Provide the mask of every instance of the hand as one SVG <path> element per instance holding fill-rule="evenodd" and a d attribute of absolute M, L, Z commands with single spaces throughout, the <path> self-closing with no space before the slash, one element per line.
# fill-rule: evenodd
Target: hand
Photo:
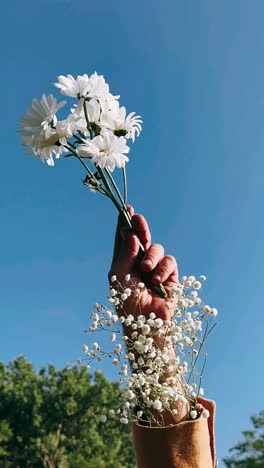
<path fill-rule="evenodd" d="M 124 279 L 126 274 L 130 274 L 132 282 L 136 284 L 143 282 L 147 285 L 142 291 L 138 299 L 134 291 L 125 302 L 125 307 L 126 315 L 131 314 L 134 316 L 141 314 L 147 317 L 150 312 L 154 312 L 158 318 L 165 320 L 170 320 L 176 304 L 175 299 L 171 299 L 168 294 L 168 299 L 161 298 L 155 291 L 155 285 L 162 283 L 167 292 L 178 283 L 178 272 L 175 258 L 169 255 L 164 255 L 164 248 L 159 244 L 151 244 L 151 234 L 147 222 L 143 216 L 138 214 L 135 215 L 132 207 L 128 207 L 133 228 L 138 235 L 138 237 L 128 228 L 122 222 L 121 216 L 118 220 L 116 232 L 112 265 L 109 274 L 109 279 L 115 274 L 123 287 L 131 287 Z M 140 242 L 146 251 L 142 254 L 140 250 Z"/>

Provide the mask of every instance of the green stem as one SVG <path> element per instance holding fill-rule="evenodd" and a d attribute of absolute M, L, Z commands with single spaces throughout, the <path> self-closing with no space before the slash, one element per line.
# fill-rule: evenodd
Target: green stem
<path fill-rule="evenodd" d="M 87 125 L 87 127 L 90 133 L 91 138 L 92 140 L 93 136 L 92 128 L 91 128 L 89 119 L 86 107 L 86 102 L 85 99 L 83 105 L 85 117 Z"/>
<path fill-rule="evenodd" d="M 125 168 L 126 167 L 122 168 L 123 179 L 124 195 L 124 202 L 126 206 L 127 204 L 127 183 L 126 170 Z"/>
<path fill-rule="evenodd" d="M 70 146 L 64 145 L 74 156 L 78 158 L 81 163 L 85 168 L 86 170 L 92 178 L 94 178 L 93 174 L 86 164 L 84 162 L 77 152 L 76 151 L 72 144 L 69 141 L 68 144 Z"/>
<path fill-rule="evenodd" d="M 105 170 L 105 171 L 108 177 L 118 196 L 124 209 L 125 210 L 126 210 L 129 217 L 130 217 L 128 211 L 127 212 L 127 207 L 124 200 L 121 195 L 117 185 L 115 182 L 115 181 L 110 172 L 106 167 Z"/>

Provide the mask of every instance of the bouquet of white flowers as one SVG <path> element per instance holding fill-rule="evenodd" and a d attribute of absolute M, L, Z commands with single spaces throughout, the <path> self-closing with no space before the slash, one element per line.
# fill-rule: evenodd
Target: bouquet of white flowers
<path fill-rule="evenodd" d="M 202 394 L 201 379 L 206 358 L 204 347 L 205 340 L 215 325 L 211 323 L 217 314 L 217 310 L 206 305 L 198 295 L 204 276 L 198 280 L 193 276 L 183 277 L 181 282 L 168 295 L 162 284 L 154 286 L 161 297 L 166 298 L 169 308 L 170 299 L 174 297 L 170 320 L 164 321 L 152 312 L 147 317 L 139 312 L 136 316 L 126 312 L 126 299 L 139 298 L 145 287 L 143 282 L 135 283 L 128 273 L 121 283 L 116 276 L 112 276 L 109 301 L 116 309 L 118 314 L 108 308 L 95 304 L 95 311 L 91 314 L 92 322 L 88 332 L 105 331 L 110 334 L 110 343 L 115 342 L 113 349 L 103 349 L 96 341 L 89 348 L 85 344 L 83 349 L 89 362 L 88 369 L 93 359 L 101 363 L 106 357 L 110 357 L 114 366 L 118 368 L 122 383 L 126 385 L 123 391 L 121 404 L 101 416 L 102 423 L 106 421 L 108 416 L 118 417 L 121 423 L 126 424 L 131 420 L 146 424 L 165 425 L 163 415 L 169 412 L 175 422 L 179 420 L 177 401 L 187 406 L 189 417 L 194 420 L 201 414 L 208 418 L 208 412 L 197 399 Z M 94 73 L 90 77 L 86 74 L 75 78 L 71 75 L 59 76 L 55 87 L 59 89 L 63 95 L 77 99 L 77 103 L 73 105 L 66 119 L 58 120 L 55 113 L 65 105 L 67 101 L 58 102 L 53 95 L 43 95 L 40 101 L 34 99 L 26 114 L 21 117 L 19 126 L 23 144 L 29 148 L 27 152 L 50 166 L 55 166 L 53 156 L 58 159 L 61 155 L 74 158 L 81 163 L 86 172 L 83 182 L 91 191 L 100 193 L 111 200 L 121 215 L 123 222 L 133 230 L 130 213 L 127 204 L 127 196 L 126 165 L 130 148 L 129 143 L 133 143 L 142 130 L 142 119 L 133 112 L 127 115 L 125 107 L 119 107 L 119 96 L 113 96 L 103 76 Z M 116 167 L 122 170 L 123 190 L 120 190 L 112 174 Z M 135 299 L 135 307 L 140 302 Z M 121 331 L 124 325 L 126 334 Z M 201 367 L 198 366 L 203 357 Z"/>
<path fill-rule="evenodd" d="M 119 107 L 119 96 L 114 96 L 109 92 L 109 87 L 104 78 L 95 72 L 90 77 L 86 74 L 75 78 L 71 75 L 58 77 L 58 82 L 53 85 L 61 90 L 61 94 L 78 100 L 77 104 L 73 105 L 67 118 L 59 121 L 55 113 L 65 105 L 66 101 L 59 102 L 51 93 L 49 96 L 43 95 L 40 101 L 33 99 L 32 106 L 27 109 L 27 113 L 21 117 L 19 125 L 23 145 L 28 147 L 27 154 L 33 154 L 38 159 L 50 166 L 54 166 L 53 154 L 58 159 L 63 153 L 65 157 L 73 157 L 80 162 L 87 172 L 83 182 L 93 192 L 98 192 L 110 199 L 121 214 L 125 223 L 132 229 L 131 221 L 127 205 L 127 184 L 125 164 L 130 160 L 127 155 L 130 151 L 129 142 L 133 143 L 142 130 L 142 119 L 133 112 L 127 115 L 125 107 Z M 121 169 L 123 174 L 123 195 L 112 174 L 115 168 Z M 160 283 L 156 288 L 161 297 L 166 297 L 166 291 Z"/>

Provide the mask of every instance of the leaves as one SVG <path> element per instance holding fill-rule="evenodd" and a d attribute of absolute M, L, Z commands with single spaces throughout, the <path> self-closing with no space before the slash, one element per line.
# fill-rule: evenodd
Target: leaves
<path fill-rule="evenodd" d="M 264 467 L 264 409 L 256 415 L 250 418 L 253 425 L 253 430 L 242 431 L 242 433 L 244 440 L 233 447 L 229 450 L 233 455 L 223 460 L 227 468 L 247 468 Z"/>
<path fill-rule="evenodd" d="M 88 374 L 86 369 L 77 365 L 59 370 L 50 364 L 47 369 L 42 368 L 37 372 L 24 356 L 20 356 L 6 366 L 0 362 L 0 466 L 15 467 L 25 467 L 72 468 L 76 467 L 90 468 L 94 467 L 103 468 L 121 468 L 125 466 L 131 468 L 135 466 L 130 430 L 111 418 L 105 425 L 98 419 L 103 409 L 107 412 L 120 394 L 120 388 L 118 383 L 108 381 L 103 374 L 98 372 L 92 377 Z"/>

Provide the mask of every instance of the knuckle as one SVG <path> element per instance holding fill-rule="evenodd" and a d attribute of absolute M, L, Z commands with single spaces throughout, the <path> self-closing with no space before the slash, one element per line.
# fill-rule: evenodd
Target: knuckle
<path fill-rule="evenodd" d="M 176 266 L 176 260 L 174 256 L 170 255 L 166 255 L 164 258 L 164 260 L 165 260 L 170 263 L 174 263 Z"/>

